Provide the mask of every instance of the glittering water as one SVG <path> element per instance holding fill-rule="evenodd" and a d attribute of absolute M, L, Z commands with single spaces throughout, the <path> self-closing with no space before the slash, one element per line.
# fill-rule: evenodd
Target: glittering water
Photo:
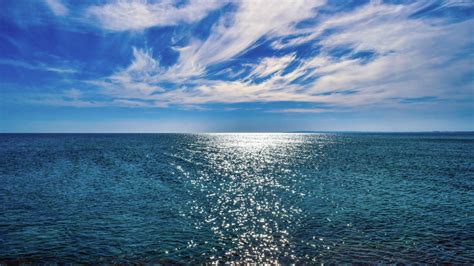
<path fill-rule="evenodd" d="M 440 134 L 177 134 L 91 135 L 0 135 L 0 261 L 13 261 L 141 263 L 269 262 L 289 263 L 330 262 L 441 262 L 474 263 L 474 134 Z"/>

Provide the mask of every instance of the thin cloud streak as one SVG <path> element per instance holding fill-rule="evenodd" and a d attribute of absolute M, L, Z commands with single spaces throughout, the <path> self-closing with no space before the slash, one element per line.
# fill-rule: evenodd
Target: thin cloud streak
<path fill-rule="evenodd" d="M 231 104 L 244 103 L 296 102 L 326 104 L 339 108 L 375 106 L 400 106 L 408 104 L 398 99 L 432 97 L 442 101 L 472 98 L 472 79 L 466 82 L 466 78 L 474 74 L 471 57 L 473 52 L 472 29 L 474 25 L 472 18 L 454 22 L 444 16 L 413 16 L 434 4 L 431 0 L 406 4 L 391 4 L 375 1 L 351 9 L 334 12 L 326 12 L 330 2 L 320 1 L 285 1 L 272 5 L 263 0 L 245 1 L 191 1 L 179 6 L 172 2 L 116 1 L 84 8 L 82 21 L 88 20 L 94 27 L 117 34 L 130 31 L 137 36 L 145 36 L 147 29 L 179 25 L 185 28 L 206 18 L 211 12 L 228 5 L 235 7 L 221 13 L 209 27 L 209 33 L 205 36 L 195 37 L 187 31 L 174 30 L 173 38 L 186 40 L 181 42 L 173 41 L 169 49 L 178 55 L 176 60 L 168 65 L 153 55 L 156 47 L 133 43 L 128 65 L 117 67 L 113 73 L 99 78 L 78 80 L 95 91 L 82 96 L 82 103 L 63 99 L 64 95 L 58 92 L 56 104 L 61 105 L 89 106 L 86 102 L 104 106 L 157 107 L 184 106 L 198 108 L 215 103 Z M 3 59 L 0 63 L 30 69 L 69 74 L 77 73 L 74 69 L 60 68 Z M 464 1 L 444 1 L 433 10 L 441 11 L 448 8 L 472 8 L 474 4 Z M 68 14 L 68 8 L 59 1 L 47 0 L 47 4 L 58 17 Z M 265 45 L 268 52 L 246 59 L 246 53 L 257 50 Z M 283 110 L 306 110 L 299 108 L 284 108 Z"/>
<path fill-rule="evenodd" d="M 89 7 L 86 12 L 86 16 L 97 20 L 102 28 L 112 31 L 133 31 L 142 30 L 151 27 L 156 26 L 175 25 L 179 23 L 186 23 L 198 21 L 204 17 L 208 12 L 221 6 L 225 2 L 212 0 L 200 1 L 191 1 L 181 7 L 176 7 L 173 1 L 163 1 L 155 3 L 148 3 L 144 1 L 130 1 L 118 0 L 112 3 L 94 6 Z"/>
<path fill-rule="evenodd" d="M 71 74 L 79 72 L 77 71 L 79 70 L 69 67 L 57 66 L 49 65 L 41 63 L 35 63 L 37 64 L 17 60 L 5 59 L 0 59 L 0 65 L 6 65 L 10 66 L 23 68 L 25 69 L 41 71 L 53 72 L 61 74 Z"/>
<path fill-rule="evenodd" d="M 50 9 L 56 16 L 64 16 L 68 14 L 69 12 L 68 8 L 59 0 L 44 0 L 46 4 Z"/>
<path fill-rule="evenodd" d="M 313 8 L 320 6 L 319 2 L 311 8 L 302 4 L 275 7 L 268 17 L 260 13 L 262 1 L 251 3 L 243 2 L 232 18 L 233 23 L 228 27 L 221 21 L 213 28 L 213 32 L 207 40 L 202 43 L 192 42 L 189 46 L 180 49 L 180 58 L 176 64 L 168 69 L 160 68 L 158 62 L 148 53 L 134 49 L 134 59 L 128 68 L 108 78 L 113 82 L 119 80 L 130 90 L 148 91 L 141 99 L 151 100 L 165 104 L 192 104 L 288 101 L 324 103 L 343 106 L 381 105 L 398 103 L 394 98 L 409 97 L 436 96 L 445 99 L 464 97 L 470 93 L 469 88 L 458 86 L 453 89 L 453 84 L 472 72 L 469 58 L 459 58 L 459 52 L 469 53 L 472 42 L 470 35 L 473 24 L 471 19 L 461 23 L 450 24 L 440 19 L 411 19 L 410 15 L 419 10 L 422 6 L 416 3 L 408 6 L 371 3 L 353 11 L 326 17 L 308 31 L 318 34 L 335 27 L 336 32 L 320 40 L 308 41 L 307 37 L 302 37 L 305 42 L 311 42 L 322 51 L 314 57 L 298 58 L 291 54 L 263 58 L 246 77 L 236 81 L 220 80 L 207 80 L 205 76 L 206 67 L 214 63 L 228 60 L 237 54 L 242 53 L 255 41 L 266 36 L 285 36 L 302 32 L 298 29 L 292 28 L 292 24 L 317 14 Z M 186 85 L 174 90 L 165 91 L 155 88 L 152 84 L 162 81 L 175 82 Z M 339 47 L 346 47 L 352 50 L 347 56 L 333 57 L 330 52 Z M 354 57 L 358 52 L 373 52 L 374 58 L 366 62 L 366 58 Z M 298 60 L 298 66 L 286 73 L 281 73 L 293 60 Z M 244 34 L 244 27 L 258 25 L 257 29 Z M 295 84 L 297 80 L 314 80 L 304 84 Z M 138 77 L 135 81 L 129 77 L 132 72 Z M 255 79 L 269 76 L 259 83 Z M 125 91 L 124 97 L 131 96 Z M 294 40 L 293 45 L 300 43 Z"/>

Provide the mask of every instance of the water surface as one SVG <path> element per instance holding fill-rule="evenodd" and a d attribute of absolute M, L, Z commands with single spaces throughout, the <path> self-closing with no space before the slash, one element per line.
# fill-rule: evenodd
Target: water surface
<path fill-rule="evenodd" d="M 305 263 L 314 262 L 380 262 L 384 263 L 439 262 L 474 263 L 474 133 L 398 134 L 347 134 L 8 134 L 0 134 L 0 261 L 54 262 L 163 263 L 248 262 Z"/>

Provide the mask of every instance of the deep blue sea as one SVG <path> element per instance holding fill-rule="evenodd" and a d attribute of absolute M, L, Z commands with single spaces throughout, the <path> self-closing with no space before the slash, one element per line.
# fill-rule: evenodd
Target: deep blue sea
<path fill-rule="evenodd" d="M 192 264 L 218 262 L 269 262 L 287 264 L 363 262 L 374 263 L 474 263 L 474 133 L 376 134 L 363 133 L 276 134 L 0 134 L 0 262 L 39 262 Z"/>

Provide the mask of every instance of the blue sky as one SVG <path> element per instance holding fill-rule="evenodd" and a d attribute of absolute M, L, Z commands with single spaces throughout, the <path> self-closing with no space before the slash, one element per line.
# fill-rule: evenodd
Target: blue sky
<path fill-rule="evenodd" d="M 1 0 L 0 8 L 0 132 L 151 132 L 296 131 L 300 130 L 333 131 L 393 131 L 474 130 L 474 21 L 474 2 L 469 0 L 424 1 L 321 1 L 265 1 L 261 0 L 245 1 L 77 1 L 55 0 L 33 1 Z"/>

